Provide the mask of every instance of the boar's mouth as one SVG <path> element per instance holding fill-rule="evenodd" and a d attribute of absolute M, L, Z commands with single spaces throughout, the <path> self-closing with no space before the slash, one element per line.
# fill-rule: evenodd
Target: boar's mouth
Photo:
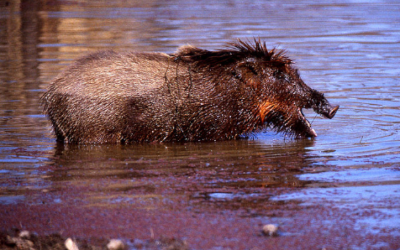
<path fill-rule="evenodd" d="M 280 132 L 285 132 L 293 135 L 296 137 L 315 137 L 318 135 L 312 127 L 310 122 L 306 118 L 303 112 L 303 108 L 307 109 L 312 108 L 318 114 L 330 119 L 334 117 L 336 113 L 339 108 L 339 106 L 332 107 L 329 103 L 325 103 L 321 105 L 315 106 L 308 106 L 299 107 L 294 105 L 290 107 L 285 106 L 278 102 L 274 101 L 264 101 L 258 108 L 259 116 L 261 119 L 261 123 L 263 124 L 267 123 L 277 131 Z"/>
<path fill-rule="evenodd" d="M 301 123 L 305 129 L 303 129 L 304 133 L 306 137 L 316 137 L 317 135 L 317 134 L 313 128 L 311 127 L 311 123 L 306 119 L 302 108 L 298 108 L 298 117 L 300 118 L 301 122 Z"/>
<path fill-rule="evenodd" d="M 304 114 L 303 112 L 303 108 L 298 108 L 298 116 L 300 119 L 303 129 L 301 129 L 300 135 L 304 134 L 307 137 L 315 137 L 318 135 L 312 127 L 310 122 L 306 119 Z M 332 119 L 335 115 L 339 108 L 339 106 L 337 106 L 333 107 L 328 104 L 322 108 L 314 108 L 314 111 L 319 114 L 326 118 Z"/>

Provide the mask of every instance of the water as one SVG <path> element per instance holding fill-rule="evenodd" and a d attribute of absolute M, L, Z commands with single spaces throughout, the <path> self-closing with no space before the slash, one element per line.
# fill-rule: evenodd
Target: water
<path fill-rule="evenodd" d="M 260 211 L 271 202 L 294 200 L 306 205 L 327 203 L 338 209 L 353 207 L 383 211 L 385 218 L 366 216 L 357 219 L 356 229 L 400 220 L 400 133 L 400 86 L 398 82 L 400 71 L 400 4 L 396 1 L 377 0 L 373 1 L 349 0 L 327 1 L 200 1 L 189 0 L 159 1 L 5 1 L 0 1 L 0 204 L 7 206 L 22 204 L 39 204 L 45 201 L 51 204 L 72 204 L 112 207 L 117 204 L 158 210 L 162 207 L 199 210 L 207 208 L 233 210 L 247 208 Z M 305 113 L 319 136 L 314 139 L 294 140 L 266 131 L 246 141 L 174 144 L 81 146 L 57 145 L 48 121 L 41 111 L 39 99 L 54 77 L 75 59 L 86 53 L 103 49 L 173 52 L 181 45 L 190 44 L 207 49 L 217 49 L 238 38 L 249 39 L 260 37 L 268 46 L 287 50 L 289 57 L 294 59 L 304 81 L 310 86 L 324 93 L 330 103 L 340 105 L 340 109 L 334 119 L 328 120 L 315 115 L 312 111 Z M 383 229 L 379 226 L 374 233 L 379 234 Z"/>

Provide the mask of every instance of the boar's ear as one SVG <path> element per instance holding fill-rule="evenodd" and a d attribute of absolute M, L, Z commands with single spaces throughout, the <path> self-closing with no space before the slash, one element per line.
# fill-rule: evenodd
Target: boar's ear
<path fill-rule="evenodd" d="M 232 73 L 234 77 L 240 80 L 245 83 L 245 84 L 250 86 L 257 87 L 260 83 L 260 76 L 258 72 L 257 71 L 256 65 L 254 62 L 250 61 L 246 61 L 240 63 L 236 65 L 232 71 Z"/>

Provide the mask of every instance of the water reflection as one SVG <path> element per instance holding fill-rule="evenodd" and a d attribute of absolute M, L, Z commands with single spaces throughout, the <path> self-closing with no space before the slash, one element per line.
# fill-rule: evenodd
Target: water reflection
<path fill-rule="evenodd" d="M 312 146 L 313 140 L 294 141 L 272 145 L 264 145 L 256 141 L 239 140 L 231 142 L 205 143 L 162 144 L 119 145 L 97 146 L 73 145 L 58 145 L 55 151 L 54 164 L 63 168 L 57 169 L 60 175 L 53 173 L 54 181 L 78 178 L 91 178 L 91 170 L 96 170 L 96 175 L 92 178 L 102 178 L 107 177 L 111 178 L 126 179 L 141 177 L 152 177 L 163 176 L 174 177 L 185 176 L 189 178 L 196 176 L 203 178 L 204 185 L 225 186 L 240 186 L 241 180 L 249 186 L 255 185 L 251 181 L 259 182 L 259 185 L 296 185 L 294 181 L 288 181 L 286 174 L 297 173 L 310 166 L 313 162 L 307 155 L 306 148 Z"/>
<path fill-rule="evenodd" d="M 260 211 L 276 203 L 266 203 L 273 194 L 279 193 L 279 188 L 294 188 L 305 187 L 311 181 L 298 179 L 298 175 L 314 163 L 313 158 L 309 157 L 307 147 L 314 145 L 312 140 L 277 142 L 266 145 L 256 141 L 241 140 L 232 142 L 169 144 L 113 145 L 94 146 L 57 144 L 50 162 L 39 168 L 34 177 L 30 174 L 28 182 L 40 180 L 40 185 L 29 188 L 47 195 L 31 196 L 25 197 L 27 185 L 16 188 L 5 199 L 10 203 L 17 201 L 52 204 L 56 203 L 108 207 L 127 205 L 138 208 L 155 209 L 174 209 L 178 206 L 200 207 L 217 205 L 220 207 L 225 206 L 229 209 L 242 209 L 247 207 Z M 10 177 L 16 173 L 3 173 Z"/>

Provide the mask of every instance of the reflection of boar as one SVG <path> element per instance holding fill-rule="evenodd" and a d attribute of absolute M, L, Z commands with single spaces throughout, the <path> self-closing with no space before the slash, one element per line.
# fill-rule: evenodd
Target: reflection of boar
<path fill-rule="evenodd" d="M 58 140 L 73 143 L 125 143 L 149 141 L 191 141 L 235 139 L 267 127 L 297 137 L 313 137 L 317 135 L 302 113 L 302 108 L 310 108 L 328 118 L 333 118 L 339 106 L 332 107 L 321 93 L 308 87 L 301 79 L 297 71 L 292 68 L 292 61 L 283 55 L 283 51 L 267 50 L 265 43 L 257 41 L 252 44 L 239 41 L 224 49 L 216 51 L 210 51 L 188 46 L 181 47 L 176 54 L 152 53 L 118 53 L 109 51 L 92 54 L 78 60 L 56 79 L 42 98 L 45 111 L 50 117 Z"/>

